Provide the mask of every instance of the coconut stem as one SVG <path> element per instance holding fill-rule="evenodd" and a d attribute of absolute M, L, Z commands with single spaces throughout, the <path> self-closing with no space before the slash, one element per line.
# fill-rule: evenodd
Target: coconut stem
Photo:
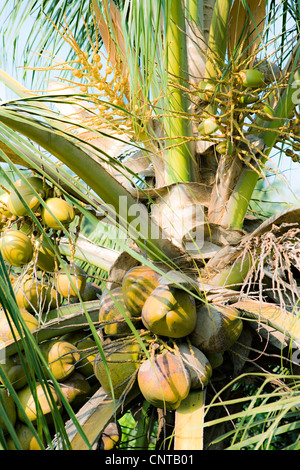
<path fill-rule="evenodd" d="M 191 142 L 192 132 L 191 121 L 188 115 L 189 102 L 187 92 L 188 80 L 187 50 L 186 45 L 184 4 L 184 0 L 168 0 L 167 4 L 166 19 L 166 58 L 168 78 L 166 106 L 165 129 L 167 137 L 167 146 L 169 147 L 166 153 L 166 179 L 167 183 L 195 181 L 196 172 L 192 145 Z"/>
<path fill-rule="evenodd" d="M 204 417 L 205 395 L 205 390 L 195 390 L 190 392 L 188 396 L 181 403 L 175 413 L 175 435 L 174 450 L 203 450 L 203 429 Z"/>
<path fill-rule="evenodd" d="M 205 74 L 206 78 L 214 79 L 218 78 L 218 70 L 225 60 L 227 41 L 227 31 L 228 19 L 231 6 L 233 0 L 216 0 L 211 23 L 208 47 L 208 53 Z"/>

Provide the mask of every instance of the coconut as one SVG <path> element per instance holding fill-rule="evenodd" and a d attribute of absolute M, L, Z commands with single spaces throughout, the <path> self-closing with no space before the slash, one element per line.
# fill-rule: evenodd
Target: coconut
<path fill-rule="evenodd" d="M 110 292 L 103 295 L 100 305 L 99 314 L 99 320 L 100 326 L 104 324 L 104 330 L 105 334 L 112 336 L 123 336 L 129 333 L 131 333 L 131 329 L 129 325 L 126 321 L 126 316 L 129 320 L 134 322 L 134 318 L 125 303 L 121 287 L 114 289 Z"/>
<path fill-rule="evenodd" d="M 84 302 L 87 301 L 97 300 L 102 294 L 102 289 L 96 284 L 91 282 L 87 282 L 84 290 L 82 294 L 82 299 Z"/>
<path fill-rule="evenodd" d="M 215 86 L 211 83 L 207 81 L 200 81 L 198 85 L 199 93 L 199 98 L 203 101 L 210 102 L 215 92 Z"/>
<path fill-rule="evenodd" d="M 38 450 L 42 450 L 42 448 L 39 443 L 35 435 L 31 429 L 25 424 L 21 423 L 17 423 L 15 430 L 16 432 L 17 437 L 21 445 L 21 449 L 24 450 L 31 450 L 29 451 Z M 8 450 L 17 450 L 17 449 L 13 440 L 10 436 L 7 440 L 7 444 Z"/>
<path fill-rule="evenodd" d="M 17 180 L 14 185 L 18 192 L 14 191 L 11 192 L 7 203 L 9 211 L 16 216 L 21 217 L 27 215 L 28 211 L 21 199 L 22 198 L 25 202 L 31 211 L 36 211 L 40 204 L 40 200 L 36 194 L 37 193 L 41 199 L 44 197 L 49 186 L 45 184 L 41 178 L 35 177 L 28 177 L 25 181 L 22 179 Z M 32 187 L 32 188 L 25 182 L 27 181 Z"/>
<path fill-rule="evenodd" d="M 5 363 L 1 364 L 0 362 L 0 367 L 11 383 L 15 390 L 22 388 L 27 382 L 26 372 L 25 371 L 22 363 L 20 358 L 18 354 L 11 356 L 5 358 Z M 2 382 L 1 377 L 0 378 L 0 382 Z"/>
<path fill-rule="evenodd" d="M 117 444 L 117 443 L 121 441 L 122 435 L 122 430 L 120 424 L 116 421 L 117 422 L 112 421 L 105 427 L 101 435 L 100 448 L 102 450 L 112 450 Z"/>
<path fill-rule="evenodd" d="M 200 123 L 198 127 L 198 131 L 200 135 L 210 135 L 216 132 L 219 128 L 219 127 L 215 119 L 213 118 L 209 118 L 205 119 Z"/>
<path fill-rule="evenodd" d="M 8 208 L 8 202 L 10 194 L 5 191 L 0 197 L 0 214 L 3 216 L 7 218 L 10 218 L 12 215 Z"/>
<path fill-rule="evenodd" d="M 24 275 L 20 283 L 16 282 L 14 284 L 14 288 L 16 300 L 18 305 L 20 309 L 24 309 L 30 312 L 43 311 L 50 310 L 60 305 L 60 298 L 52 287 L 47 284 L 44 284 L 28 275 Z"/>
<path fill-rule="evenodd" d="M 140 390 L 144 397 L 149 403 L 158 408 L 170 410 L 174 410 L 178 408 L 182 400 L 187 397 L 191 386 L 191 378 L 181 359 L 168 351 L 165 350 L 164 352 L 144 361 L 140 367 L 138 373 L 138 383 Z"/>
<path fill-rule="evenodd" d="M 242 81 L 243 86 L 249 88 L 259 88 L 264 86 L 265 84 L 264 79 L 264 75 L 259 70 L 253 69 L 247 69 L 249 70 L 244 70 L 240 72 L 240 77 Z"/>
<path fill-rule="evenodd" d="M 70 376 L 75 370 L 76 363 L 80 360 L 80 355 L 76 347 L 72 343 L 56 339 L 55 340 L 47 341 L 40 345 L 40 349 L 44 357 L 48 363 L 50 369 L 52 373 L 57 380 L 63 380 Z"/>
<path fill-rule="evenodd" d="M 211 364 L 212 369 L 215 369 L 219 367 L 223 364 L 224 358 L 222 353 L 206 353 L 207 359 L 208 359 L 210 364 Z"/>
<path fill-rule="evenodd" d="M 222 353 L 227 350 L 238 340 L 243 328 L 243 323 L 239 316 L 238 310 L 229 306 L 220 306 L 209 304 L 200 307 L 197 312 L 196 326 L 190 336 L 191 343 L 205 353 Z"/>
<path fill-rule="evenodd" d="M 67 267 L 67 273 L 64 268 L 60 270 L 57 276 L 57 289 L 60 294 L 61 295 L 66 298 L 72 297 L 77 298 L 82 295 L 86 286 L 86 274 L 84 270 L 79 266 L 73 263 Z"/>
<path fill-rule="evenodd" d="M 49 272 L 53 272 L 55 269 L 56 263 L 59 264 L 59 260 L 56 256 L 54 249 L 51 247 L 50 243 L 47 239 L 43 239 L 42 243 L 41 244 L 38 240 L 37 243 L 37 250 L 38 250 L 36 262 L 39 269 L 43 271 Z"/>
<path fill-rule="evenodd" d="M 3 388 L 0 388 L 1 400 L 1 406 L 5 411 L 12 426 L 14 426 L 16 422 L 17 416 L 15 403 L 12 397 L 9 393 L 7 389 Z M 6 424 L 6 417 L 0 415 L 0 427 L 4 434 L 8 434 L 8 428 Z M 4 406 L 3 404 L 4 401 Z"/>
<path fill-rule="evenodd" d="M 14 339 L 13 332 L 18 340 L 19 336 L 20 337 L 16 326 L 15 326 L 11 317 L 8 318 L 4 311 L 5 310 L 0 310 L 0 342 L 4 343 L 10 341 Z M 38 328 L 39 324 L 37 319 L 33 315 L 28 312 L 24 310 L 20 310 L 20 314 L 24 321 L 27 327 L 31 331 Z M 21 330 L 22 328 L 20 324 Z"/>
<path fill-rule="evenodd" d="M 13 266 L 17 267 L 21 267 L 27 264 L 32 260 L 33 256 L 33 247 L 30 238 L 24 233 L 18 230 L 14 230 L 12 229 L 5 232 L 1 239 L 1 252 L 4 259 L 8 263 Z"/>
<path fill-rule="evenodd" d="M 77 367 L 78 371 L 86 377 L 90 378 L 94 373 L 94 362 L 98 353 L 97 343 L 90 337 L 85 337 L 80 339 L 75 343 L 78 350 L 80 354 L 80 359 L 78 362 Z"/>
<path fill-rule="evenodd" d="M 159 284 L 159 280 L 161 276 L 157 273 L 151 268 L 146 266 L 136 266 L 128 271 L 125 275 L 122 282 L 122 290 L 125 303 L 133 316 L 140 316 L 142 311 L 143 306 L 146 300 L 151 293 Z"/>
<path fill-rule="evenodd" d="M 181 357 L 184 365 L 190 373 L 191 381 L 191 389 L 204 388 L 208 383 L 211 377 L 212 373 L 212 367 L 207 358 L 199 349 L 192 345 L 190 345 L 183 343 L 178 346 Z"/>
<path fill-rule="evenodd" d="M 221 154 L 224 155 L 232 155 L 233 151 L 233 146 L 231 141 L 229 140 L 227 141 L 222 141 L 216 145 L 216 151 Z"/>
<path fill-rule="evenodd" d="M 196 311 L 195 298 L 185 291 L 171 286 L 161 285 L 155 289 L 147 299 L 142 310 L 142 320 L 144 324 L 152 333 L 173 338 L 180 338 L 186 336 L 192 332 L 196 324 Z"/>
<path fill-rule="evenodd" d="M 34 423 L 37 419 L 38 412 L 36 403 L 38 402 L 42 413 L 45 417 L 48 423 L 52 421 L 52 410 L 54 410 L 54 402 L 59 411 L 62 409 L 61 402 L 58 394 L 53 386 L 49 384 L 42 385 L 42 384 L 37 382 L 35 385 L 36 388 L 34 394 L 28 384 L 18 392 L 18 397 L 21 403 L 21 407 L 17 411 L 17 415 L 20 421 L 26 424 L 26 420 L 23 414 L 23 409 L 28 419 Z"/>
<path fill-rule="evenodd" d="M 109 377 L 100 353 L 98 353 L 94 362 L 94 373 L 106 393 L 111 393 L 110 379 L 113 388 L 115 398 L 119 398 L 124 390 L 125 390 L 133 374 L 135 373 L 139 366 L 138 360 L 140 351 L 139 345 L 134 343 L 126 344 L 111 342 L 105 350 L 105 357 L 109 373 Z"/>
<path fill-rule="evenodd" d="M 42 208 L 42 219 L 45 225 L 55 230 L 62 230 L 64 226 L 66 229 L 75 218 L 75 213 L 73 208 L 68 202 L 61 198 L 57 198 L 49 198 L 45 201 L 47 206 Z"/>
<path fill-rule="evenodd" d="M 63 394 L 67 400 L 73 407 L 77 407 L 85 402 L 91 390 L 91 386 L 85 377 L 81 374 L 75 371 L 69 378 L 61 382 L 60 381 L 61 390 Z"/>

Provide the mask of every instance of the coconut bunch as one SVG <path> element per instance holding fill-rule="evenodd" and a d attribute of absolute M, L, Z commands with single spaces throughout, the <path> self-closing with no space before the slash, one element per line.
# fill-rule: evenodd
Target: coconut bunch
<path fill-rule="evenodd" d="M 219 78 L 201 80 L 198 85 L 198 90 L 194 92 L 195 110 L 195 121 L 199 135 L 197 140 L 215 143 L 217 152 L 221 155 L 231 156 L 233 153 L 237 153 L 240 159 L 245 163 L 247 162 L 245 149 L 243 144 L 247 142 L 249 134 L 258 134 L 264 130 L 264 125 L 268 122 L 276 120 L 274 113 L 274 108 L 285 85 L 285 81 L 275 76 L 270 80 L 257 68 L 246 68 L 241 70 L 224 72 L 224 77 Z M 256 153 L 254 144 L 251 152 Z M 251 166 L 255 166 L 253 161 Z"/>
<path fill-rule="evenodd" d="M 152 268 L 142 265 L 131 268 L 126 273 L 119 288 L 114 286 L 102 295 L 99 314 L 99 325 L 103 335 L 105 360 L 102 353 L 97 354 L 94 364 L 95 375 L 106 392 L 118 398 L 128 393 L 133 384 L 138 385 L 139 390 L 147 401 L 158 409 L 173 410 L 178 408 L 182 400 L 188 396 L 190 390 L 198 389 L 203 390 L 211 379 L 214 370 L 222 364 L 224 352 L 231 348 L 241 335 L 243 328 L 243 323 L 236 308 L 222 307 L 201 301 L 189 291 L 174 286 L 160 284 L 161 275 Z M 138 331 L 141 341 L 138 341 L 134 333 Z"/>
<path fill-rule="evenodd" d="M 71 242 L 69 232 L 71 224 L 79 220 L 78 211 L 73 205 L 65 199 L 57 188 L 51 186 L 43 179 L 37 176 L 27 176 L 29 177 L 17 180 L 12 187 L 6 188 L 0 199 L 1 227 L 0 247 L 2 256 L 9 269 L 17 303 L 20 309 L 25 310 L 41 318 L 41 314 L 56 308 L 65 301 L 74 301 L 80 297 L 84 300 L 96 299 L 101 290 L 96 284 L 87 281 L 87 276 L 84 270 L 78 265 L 74 263 L 74 254 L 75 246 Z M 63 259 L 59 247 L 62 237 L 66 233 L 71 247 L 69 260 L 64 261 L 64 267 L 62 263 Z"/>
<path fill-rule="evenodd" d="M 46 444 L 45 436 L 41 435 L 39 429 L 40 423 L 45 422 L 53 436 L 55 435 L 54 422 L 55 413 L 59 413 L 66 422 L 68 417 L 66 403 L 76 412 L 91 396 L 95 382 L 95 378 L 93 374 L 93 364 L 98 350 L 95 342 L 83 332 L 59 336 L 52 339 L 41 341 L 38 345 L 41 357 L 42 375 L 32 377 L 29 370 L 25 353 L 16 353 L 8 356 L 1 366 L 1 373 L 14 389 L 21 404 L 20 408 L 16 408 L 16 403 L 6 387 L 1 383 L 0 391 L 7 402 L 9 423 L 13 426 L 24 451 L 25 450 L 39 450 Z M 0 341 L 1 347 L 14 341 L 18 341 L 20 337 L 16 328 L 12 332 L 9 319 L 1 311 L 0 322 Z M 38 338 L 38 321 L 29 313 L 21 312 L 21 316 L 31 334 Z M 8 448 L 12 450 L 16 448 L 6 423 L 0 418 L 1 427 L 7 437 Z M 51 383 L 54 379 L 59 383 L 61 395 Z M 41 439 L 37 441 L 36 432 L 40 435 Z"/>

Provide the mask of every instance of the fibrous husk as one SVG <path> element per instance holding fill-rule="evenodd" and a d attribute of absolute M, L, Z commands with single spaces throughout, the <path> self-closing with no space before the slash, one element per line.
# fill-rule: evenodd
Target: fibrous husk
<path fill-rule="evenodd" d="M 203 186 L 195 183 L 185 184 L 174 184 L 166 187 L 164 192 L 160 190 L 160 196 L 151 207 L 151 216 L 175 244 L 182 246 L 182 240 L 190 234 L 194 234 L 196 227 L 203 222 L 205 213 L 204 206 L 206 202 L 205 192 L 203 194 Z M 195 234 L 197 238 L 202 236 L 202 230 Z"/>
<path fill-rule="evenodd" d="M 228 244 L 222 247 L 208 262 L 202 272 L 202 281 L 215 285 L 222 285 L 235 288 L 240 288 L 247 276 L 250 270 L 258 259 L 258 255 L 253 252 L 253 242 L 259 248 L 260 244 L 259 239 L 265 234 L 272 231 L 276 226 L 276 235 L 278 236 L 287 232 L 292 226 L 297 227 L 300 223 L 300 206 L 296 206 L 285 211 L 279 214 L 276 214 L 262 223 L 253 231 L 242 236 L 239 243 L 235 244 Z"/>
<path fill-rule="evenodd" d="M 262 40 L 261 36 L 264 30 L 266 14 L 266 6 L 264 0 L 254 0 L 246 3 L 247 7 L 239 0 L 235 0 L 231 8 L 228 25 L 229 38 L 228 43 L 228 48 L 231 54 L 235 51 L 236 54 L 243 52 L 243 58 L 252 57 L 252 62 L 253 62 L 258 48 Z"/>

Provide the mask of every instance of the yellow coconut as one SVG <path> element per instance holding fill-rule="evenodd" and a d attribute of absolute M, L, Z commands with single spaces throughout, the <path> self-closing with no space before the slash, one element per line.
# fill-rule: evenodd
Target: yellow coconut
<path fill-rule="evenodd" d="M 22 423 L 18 423 L 15 429 L 17 437 L 20 443 L 22 451 L 23 450 L 31 450 L 29 451 L 37 450 L 41 450 L 43 449 L 40 445 L 38 440 L 33 432 L 26 424 Z M 10 436 L 7 440 L 7 444 L 8 450 L 17 450 L 17 449 L 13 440 Z"/>
<path fill-rule="evenodd" d="M 243 328 L 243 323 L 239 316 L 238 312 L 235 308 L 228 306 L 220 306 L 210 304 L 201 306 L 197 312 L 197 319 L 195 328 L 190 336 L 191 343 L 205 353 L 222 353 L 227 350 L 238 340 Z"/>
<path fill-rule="evenodd" d="M 101 438 L 100 449 L 103 450 L 111 450 L 121 441 L 122 435 L 122 430 L 120 424 L 116 421 L 117 422 L 111 421 L 105 428 L 102 433 Z"/>
<path fill-rule="evenodd" d="M 17 339 L 19 338 L 19 334 L 16 326 L 15 326 L 11 317 L 9 317 L 11 324 L 10 324 L 8 319 L 4 311 L 0 309 L 0 341 L 5 342 L 12 340 L 14 338 L 13 331 Z M 34 329 L 38 328 L 39 324 L 37 319 L 31 314 L 24 310 L 20 310 L 20 314 L 30 331 L 34 330 Z"/>
<path fill-rule="evenodd" d="M 138 384 L 141 392 L 146 400 L 154 406 L 162 409 L 173 410 L 177 409 L 183 399 L 186 398 L 190 390 L 191 384 L 190 374 L 183 364 L 181 359 L 168 351 L 162 353 L 157 355 L 152 359 L 148 359 L 141 364 L 138 373 Z"/>
<path fill-rule="evenodd" d="M 151 293 L 159 284 L 159 278 L 162 277 L 151 268 L 146 266 L 138 266 L 129 270 L 125 275 L 122 282 L 122 290 L 125 303 L 131 312 L 133 316 L 140 316 L 142 311 L 143 306 L 146 300 Z"/>
<path fill-rule="evenodd" d="M 194 297 L 185 291 L 171 286 L 160 285 L 150 294 L 145 303 L 142 312 L 142 320 L 144 324 L 152 333 L 173 338 L 180 338 L 186 336 L 192 332 L 196 324 L 196 307 Z"/>
<path fill-rule="evenodd" d="M 45 417 L 48 422 L 52 422 L 52 412 L 55 406 L 60 411 L 62 408 L 60 399 L 58 394 L 53 386 L 48 383 L 46 389 L 46 384 L 42 385 L 43 384 L 37 382 L 35 385 L 36 388 L 33 394 L 29 385 L 24 387 L 18 392 L 18 396 L 22 406 L 28 419 L 33 422 L 36 422 L 38 414 L 37 402 L 38 403 L 42 413 Z M 21 422 L 26 423 L 26 421 L 21 408 L 18 408 L 17 413 L 18 417 Z"/>
<path fill-rule="evenodd" d="M 44 357 L 48 363 L 50 369 L 52 373 L 57 380 L 63 380 L 70 376 L 75 370 L 76 363 L 80 360 L 80 355 L 76 347 L 71 343 L 57 339 L 53 340 L 47 341 L 40 345 L 40 349 Z"/>
<path fill-rule="evenodd" d="M 33 256 L 33 248 L 32 243 L 29 237 L 24 233 L 20 231 L 11 229 L 5 232 L 1 239 L 1 252 L 4 259 L 8 263 L 13 266 L 17 267 L 21 267 L 27 264 L 32 260 Z"/>
<path fill-rule="evenodd" d="M 14 215 L 18 217 L 22 217 L 26 215 L 30 214 L 30 211 L 35 212 L 38 208 L 40 204 L 40 199 L 32 189 L 25 184 L 17 187 L 17 191 L 11 191 L 8 201 L 8 208 L 10 212 Z M 44 194 L 43 189 L 41 192 L 37 191 L 38 195 L 42 198 Z M 26 208 L 25 204 L 28 206 L 29 210 Z M 23 202 L 24 199 L 25 205 Z"/>
<path fill-rule="evenodd" d="M 104 325 L 104 330 L 105 334 L 113 336 L 123 336 L 131 332 L 131 329 L 129 325 L 126 321 L 126 316 L 129 320 L 134 322 L 134 318 L 125 303 L 121 287 L 119 288 L 114 288 L 111 292 L 107 293 L 102 297 L 99 310 L 99 318 L 100 326 Z"/>
<path fill-rule="evenodd" d="M 7 416 L 8 417 L 4 417 L 4 411 L 2 414 L 0 411 L 0 427 L 4 433 L 5 435 L 8 431 L 8 427 L 6 423 L 7 418 L 13 427 L 14 426 L 16 422 L 17 416 L 15 403 L 12 397 L 9 393 L 6 388 L 0 388 L 1 399 L 0 406 L 0 410 L 3 406 L 3 410 L 6 412 Z M 4 406 L 3 404 L 2 402 L 4 402 Z"/>
<path fill-rule="evenodd" d="M 37 242 L 37 266 L 40 270 L 48 272 L 53 272 L 55 269 L 56 263 L 59 264 L 59 262 L 58 258 L 57 258 L 54 250 L 47 239 L 43 239 L 42 243 Z"/>
<path fill-rule="evenodd" d="M 62 336 L 61 340 L 69 342 L 73 344 L 77 349 L 80 355 L 80 359 L 78 361 L 76 365 L 76 370 L 87 378 L 91 379 L 94 374 L 94 362 L 97 355 L 99 351 L 97 345 L 95 341 L 92 336 L 87 336 L 85 332 L 73 332 Z"/>
<path fill-rule="evenodd" d="M 81 374 L 75 371 L 70 377 L 60 383 L 61 390 L 63 394 L 69 403 L 74 407 L 76 407 L 82 404 L 86 401 L 91 390 L 91 387 L 87 379 Z"/>
<path fill-rule="evenodd" d="M 24 309 L 30 312 L 43 311 L 51 310 L 60 304 L 60 297 L 52 287 L 47 284 L 42 283 L 38 280 L 29 275 L 25 275 L 20 282 L 15 282 L 15 295 L 17 303 L 20 309 Z"/>
<path fill-rule="evenodd" d="M 75 218 L 75 213 L 73 208 L 68 202 L 61 198 L 54 197 L 46 199 L 46 207 L 43 207 L 41 213 L 44 224 L 50 228 L 57 230 L 62 230 L 64 226 L 66 229 Z"/>
<path fill-rule="evenodd" d="M 67 268 L 67 270 L 63 269 L 60 270 L 57 276 L 57 289 L 60 294 L 61 295 L 66 298 L 72 297 L 77 298 L 82 295 L 86 286 L 86 274 L 84 270 L 79 266 L 75 264 L 70 264 Z"/>
<path fill-rule="evenodd" d="M 8 193 L 5 191 L 0 197 L 0 214 L 5 217 L 9 219 L 12 215 L 8 208 L 9 193 Z"/>
<path fill-rule="evenodd" d="M 111 342 L 105 352 L 105 356 L 115 398 L 119 398 L 128 384 L 131 377 L 135 373 L 139 366 L 139 362 L 131 362 L 134 361 L 138 361 L 139 358 L 140 348 L 138 344 L 124 344 L 122 345 Z M 94 373 L 106 393 L 111 393 L 110 383 L 104 362 L 100 353 L 98 353 L 94 363 Z"/>

